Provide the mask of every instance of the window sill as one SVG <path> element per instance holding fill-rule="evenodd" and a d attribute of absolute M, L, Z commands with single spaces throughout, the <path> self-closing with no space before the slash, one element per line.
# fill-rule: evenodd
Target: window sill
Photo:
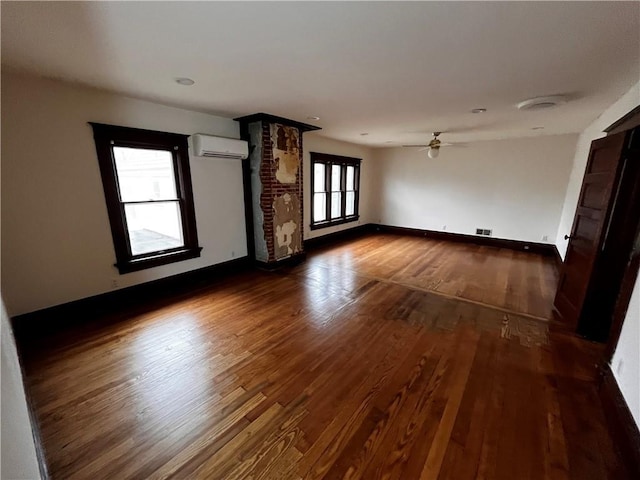
<path fill-rule="evenodd" d="M 131 259 L 125 262 L 120 262 L 114 265 L 118 268 L 120 274 L 124 274 L 164 265 L 177 262 L 199 257 L 202 247 L 197 247 L 193 248 L 183 248 L 145 257 Z"/>
<path fill-rule="evenodd" d="M 333 221 L 311 224 L 310 227 L 311 230 L 316 230 L 335 226 L 353 222 L 359 220 L 359 215 L 356 215 L 345 218 L 333 220 Z"/>

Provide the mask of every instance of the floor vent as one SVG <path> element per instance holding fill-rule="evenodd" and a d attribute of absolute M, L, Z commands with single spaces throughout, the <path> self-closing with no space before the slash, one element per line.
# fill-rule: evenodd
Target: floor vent
<path fill-rule="evenodd" d="M 492 234 L 492 230 L 488 229 L 484 229 L 478 228 L 476 230 L 476 235 L 489 236 L 493 235 Z"/>

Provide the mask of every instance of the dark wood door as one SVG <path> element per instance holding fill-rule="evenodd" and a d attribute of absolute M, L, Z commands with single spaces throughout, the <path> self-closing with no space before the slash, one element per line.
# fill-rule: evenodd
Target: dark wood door
<path fill-rule="evenodd" d="M 556 309 L 566 324 L 572 327 L 577 326 L 589 286 L 594 266 L 602 244 L 603 239 L 606 235 L 611 211 L 614 203 L 620 176 L 620 161 L 627 133 L 623 132 L 593 141 L 592 143 L 567 250 L 554 303 Z"/>

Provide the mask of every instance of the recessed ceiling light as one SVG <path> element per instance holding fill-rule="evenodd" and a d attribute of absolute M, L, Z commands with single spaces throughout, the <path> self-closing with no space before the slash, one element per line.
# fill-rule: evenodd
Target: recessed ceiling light
<path fill-rule="evenodd" d="M 540 130 L 544 129 L 544 126 L 535 126 L 537 127 L 532 127 L 531 130 Z"/>
<path fill-rule="evenodd" d="M 366 136 L 370 134 L 366 132 L 365 132 L 359 134 L 362 136 Z"/>
<path fill-rule="evenodd" d="M 478 114 L 482 113 L 486 113 L 487 109 L 485 108 L 475 108 L 471 110 L 471 113 Z"/>
<path fill-rule="evenodd" d="M 182 78 L 178 78 L 176 79 L 176 83 L 177 83 L 184 86 L 190 86 L 195 84 L 195 81 L 189 78 L 183 77 Z"/>
<path fill-rule="evenodd" d="M 566 103 L 567 100 L 565 96 L 561 95 L 555 95 L 549 96 L 537 97 L 525 100 L 517 104 L 516 107 L 520 110 L 537 110 L 554 107 L 561 104 Z"/>
<path fill-rule="evenodd" d="M 320 117 L 316 116 L 307 116 L 306 118 L 307 120 L 316 121 L 320 120 Z"/>

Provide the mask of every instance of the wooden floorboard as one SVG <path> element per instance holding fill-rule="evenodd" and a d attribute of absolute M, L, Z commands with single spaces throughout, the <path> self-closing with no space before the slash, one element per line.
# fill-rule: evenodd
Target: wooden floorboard
<path fill-rule="evenodd" d="M 303 264 L 282 271 L 241 273 L 189 295 L 104 318 L 91 318 L 81 327 L 22 345 L 28 385 L 39 422 L 50 472 L 54 479 L 243 479 L 592 479 L 628 479 L 607 429 L 595 384 L 595 361 L 602 348 L 566 334 L 549 332 L 548 323 L 557 276 L 553 259 L 530 253 L 395 235 L 374 234 L 318 250 Z"/>

